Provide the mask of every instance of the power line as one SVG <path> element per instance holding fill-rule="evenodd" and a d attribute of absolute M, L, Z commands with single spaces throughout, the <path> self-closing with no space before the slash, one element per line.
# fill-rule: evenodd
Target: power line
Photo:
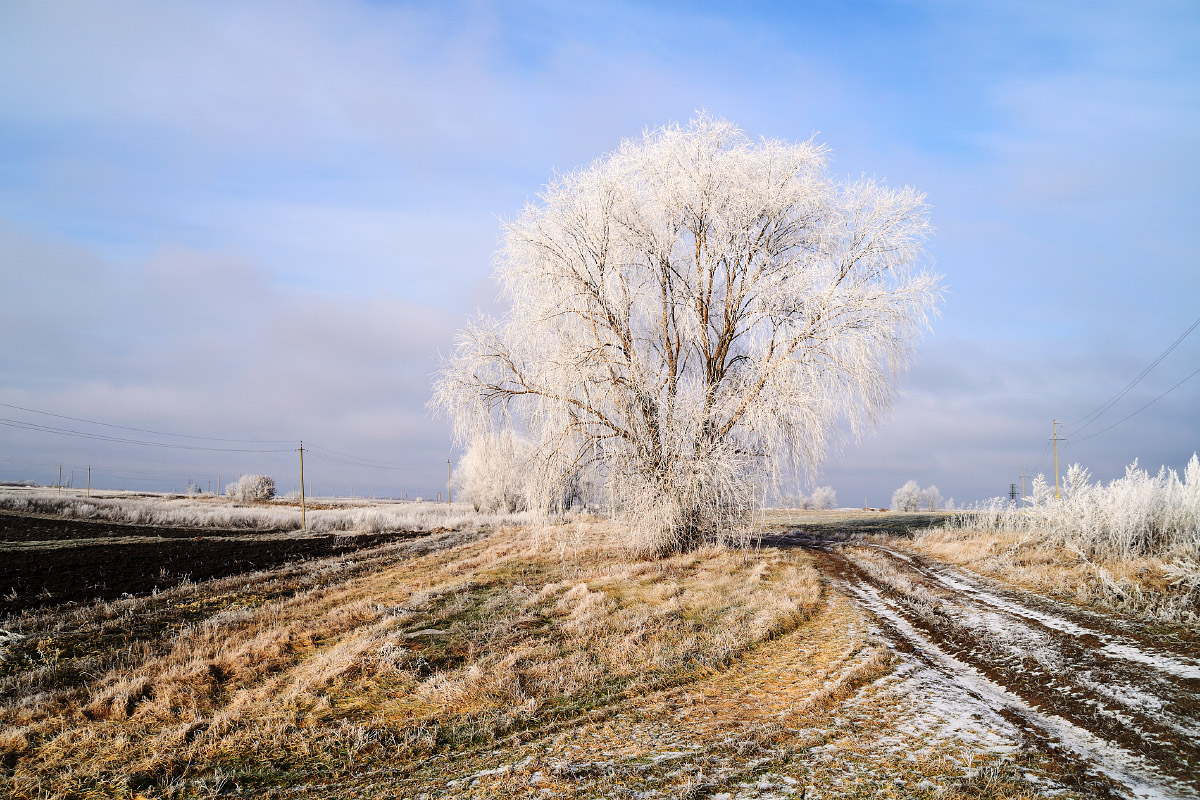
<path fill-rule="evenodd" d="M 311 455 L 320 459 L 345 465 L 376 469 L 393 470 L 409 470 L 418 469 L 418 467 L 393 465 L 392 466 L 379 464 L 356 459 L 348 459 L 330 455 L 323 451 L 315 449 L 310 450 L 306 446 L 306 450 Z"/>
<path fill-rule="evenodd" d="M 276 449 L 225 448 L 157 442 L 153 442 L 74 430 L 4 418 L 0 418 L 0 425 L 15 428 L 86 439 L 169 449 L 218 452 L 265 453 L 278 453 L 291 452 L 292 448 Z"/>
<path fill-rule="evenodd" d="M 1037 461 L 1033 469 L 1033 473 L 1037 474 L 1046 460 L 1051 450 L 1051 442 L 1047 441 L 1040 456 Z"/>
<path fill-rule="evenodd" d="M 361 466 L 370 466 L 385 469 L 415 469 L 416 467 L 405 465 L 400 465 L 362 457 L 337 451 L 317 445 L 310 445 L 309 449 L 329 455 L 338 457 L 356 462 Z"/>
<path fill-rule="evenodd" d="M 0 464 L 5 464 L 28 468 L 53 468 L 61 466 L 65 469 L 85 470 L 90 466 L 97 475 L 112 475 L 126 477 L 149 478 L 172 478 L 203 477 L 211 473 L 215 474 L 218 470 L 206 467 L 187 469 L 149 469 L 109 465 L 93 463 L 89 464 L 54 461 L 41 461 L 0 457 Z"/>
<path fill-rule="evenodd" d="M 294 440 L 275 440 L 243 439 L 201 436 L 165 432 L 126 426 L 73 417 L 0 402 L 0 406 L 47 416 L 111 428 L 171 437 L 210 441 L 216 441 L 240 443 L 275 444 L 289 443 Z"/>
<path fill-rule="evenodd" d="M 1200 373 L 1200 369 L 1198 369 L 1144 405 L 1120 420 L 1105 428 L 1088 436 L 1072 441 L 1073 445 L 1083 442 L 1100 435 L 1118 426 L 1147 408 L 1186 382 Z"/>
<path fill-rule="evenodd" d="M 248 448 L 205 446 L 180 443 L 148 441 L 143 439 L 48 425 L 16 419 L 0 418 L 0 426 L 89 440 L 127 444 L 164 449 L 227 453 L 244 453 L 267 454 L 293 452 L 293 448 Z M 285 444 L 292 440 L 239 439 L 174 433 L 108 423 L 49 412 L 8 403 L 0 403 L 0 407 L 9 408 L 40 415 L 114 429 L 154 435 L 201 441 L 252 444 Z M 396 464 L 369 459 L 315 445 L 306 448 L 315 457 L 343 465 L 382 470 L 415 470 L 421 467 Z M 105 470 L 110 473 L 141 473 L 147 477 L 166 477 L 173 473 L 116 468 Z"/>
<path fill-rule="evenodd" d="M 1079 420 L 1071 423 L 1072 427 L 1082 422 L 1082 426 L 1071 431 L 1068 436 L 1078 434 L 1090 426 L 1122 398 L 1148 374 L 1194 330 L 1200 325 L 1200 318 L 1197 318 L 1175 341 L 1119 392 L 1095 410 Z"/>

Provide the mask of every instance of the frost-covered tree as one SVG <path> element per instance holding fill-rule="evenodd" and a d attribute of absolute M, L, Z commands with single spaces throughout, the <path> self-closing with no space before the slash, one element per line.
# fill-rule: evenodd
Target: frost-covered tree
<path fill-rule="evenodd" d="M 920 505 L 921 509 L 929 511 L 936 511 L 940 509 L 942 505 L 942 496 L 939 489 L 936 485 L 932 485 L 921 491 L 920 496 Z"/>
<path fill-rule="evenodd" d="M 920 510 L 921 502 L 921 490 L 916 480 L 910 480 L 894 492 L 891 501 L 891 510 L 907 512 Z"/>
<path fill-rule="evenodd" d="M 828 486 L 814 488 L 811 500 L 811 507 L 818 510 L 825 510 L 832 509 L 836 503 L 836 494 L 835 490 Z"/>
<path fill-rule="evenodd" d="M 270 476 L 248 474 L 240 476 L 236 481 L 227 484 L 225 495 L 235 500 L 244 502 L 265 501 L 274 498 L 276 491 L 274 480 Z"/>
<path fill-rule="evenodd" d="M 922 266 L 922 242 L 929 229 L 923 196 L 911 188 L 888 189 L 872 180 L 840 183 L 826 174 L 826 148 L 813 142 L 751 141 L 729 122 L 700 116 L 685 127 L 670 126 L 645 133 L 588 166 L 557 178 L 505 228 L 495 270 L 508 310 L 500 320 L 481 316 L 461 332 L 436 381 L 431 406 L 449 412 L 461 443 L 511 426 L 534 442 L 545 481 L 581 469 L 611 492 L 630 524 L 631 545 L 645 553 L 663 553 L 721 539 L 761 495 L 760 481 L 782 469 L 812 471 L 825 456 L 838 419 L 846 419 L 856 438 L 878 420 L 940 295 L 939 277 Z"/>
<path fill-rule="evenodd" d="M 922 490 L 916 481 L 910 480 L 894 492 L 890 508 L 895 511 L 913 512 L 922 510 L 933 511 L 941 509 L 943 500 L 940 491 L 935 484 Z"/>

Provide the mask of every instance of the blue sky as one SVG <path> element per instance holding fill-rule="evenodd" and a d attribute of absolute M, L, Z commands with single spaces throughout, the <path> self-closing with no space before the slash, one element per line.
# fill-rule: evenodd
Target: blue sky
<path fill-rule="evenodd" d="M 138 428 L 224 438 L 306 440 L 327 449 L 413 469 L 379 470 L 315 458 L 305 466 L 318 491 L 436 492 L 451 452 L 447 425 L 423 410 L 436 358 L 469 314 L 496 301 L 490 271 L 501 219 L 515 215 L 554 172 L 587 163 L 648 127 L 688 120 L 699 108 L 735 121 L 750 135 L 826 142 L 837 177 L 869 175 L 926 191 L 936 232 L 929 251 L 950 290 L 892 414 L 874 435 L 830 458 L 823 477 L 845 503 L 881 505 L 910 477 L 963 501 L 998 495 L 1027 468 L 1050 469 L 1044 452 L 1052 418 L 1076 422 L 1120 390 L 1200 315 L 1200 278 L 1194 238 L 1200 197 L 1200 8 L 1191 3 L 779 3 L 775 4 L 165 3 L 7 4 L 0 11 L 0 403 Z M 285 489 L 295 481 L 294 455 L 165 449 L 67 437 L 0 425 L 0 478 L 55 479 L 58 463 L 94 466 L 98 484 L 167 488 L 247 471 L 269 471 Z M 1200 375 L 1108 433 L 1066 445 L 1062 460 L 1083 462 L 1100 478 L 1116 477 L 1129 461 L 1180 468 L 1200 444 Z M 1187 338 L 1080 439 L 1137 409 L 1200 367 L 1200 331 Z M 0 406 L 0 417 L 89 431 L 116 432 Z"/>

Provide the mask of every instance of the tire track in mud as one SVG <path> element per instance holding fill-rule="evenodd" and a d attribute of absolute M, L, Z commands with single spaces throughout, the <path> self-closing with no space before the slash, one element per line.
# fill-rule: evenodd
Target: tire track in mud
<path fill-rule="evenodd" d="M 1200 661 L 1186 653 L 1186 645 L 1148 636 L 1129 623 L 1115 621 L 994 586 L 949 567 L 875 543 L 813 536 L 795 531 L 770 543 L 803 547 L 815 555 L 823 571 L 876 620 L 898 653 L 945 673 L 961 687 L 965 702 L 983 703 L 1003 714 L 1026 732 L 1037 746 L 1062 758 L 1076 774 L 1081 769 L 1104 778 L 1086 787 L 1098 796 L 1200 798 Z"/>

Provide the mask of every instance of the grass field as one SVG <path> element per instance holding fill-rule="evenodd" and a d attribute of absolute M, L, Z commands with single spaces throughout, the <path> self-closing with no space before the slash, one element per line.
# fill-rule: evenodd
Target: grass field
<path fill-rule="evenodd" d="M 158 585 L 98 600 L 49 598 L 13 610 L 0 623 L 0 793 L 17 798 L 144 797 L 793 797 L 1089 797 L 1118 780 L 1030 736 L 1001 710 L 961 701 L 953 678 L 920 659 L 883 615 L 865 607 L 848 569 L 887 573 L 877 591 L 925 597 L 919 577 L 876 565 L 872 542 L 902 542 L 943 517 L 869 512 L 769 512 L 762 544 L 749 550 L 711 548 L 662 560 L 632 560 L 620 546 L 621 528 L 596 518 L 548 526 L 497 525 L 325 536 L 194 529 L 190 538 L 147 526 L 10 516 L 5 546 L 24 552 L 148 546 L 140 538 L 234 547 L 251 535 L 306 548 L 300 554 L 201 579 L 164 573 Z M 784 534 L 803 530 L 801 545 Z"/>

